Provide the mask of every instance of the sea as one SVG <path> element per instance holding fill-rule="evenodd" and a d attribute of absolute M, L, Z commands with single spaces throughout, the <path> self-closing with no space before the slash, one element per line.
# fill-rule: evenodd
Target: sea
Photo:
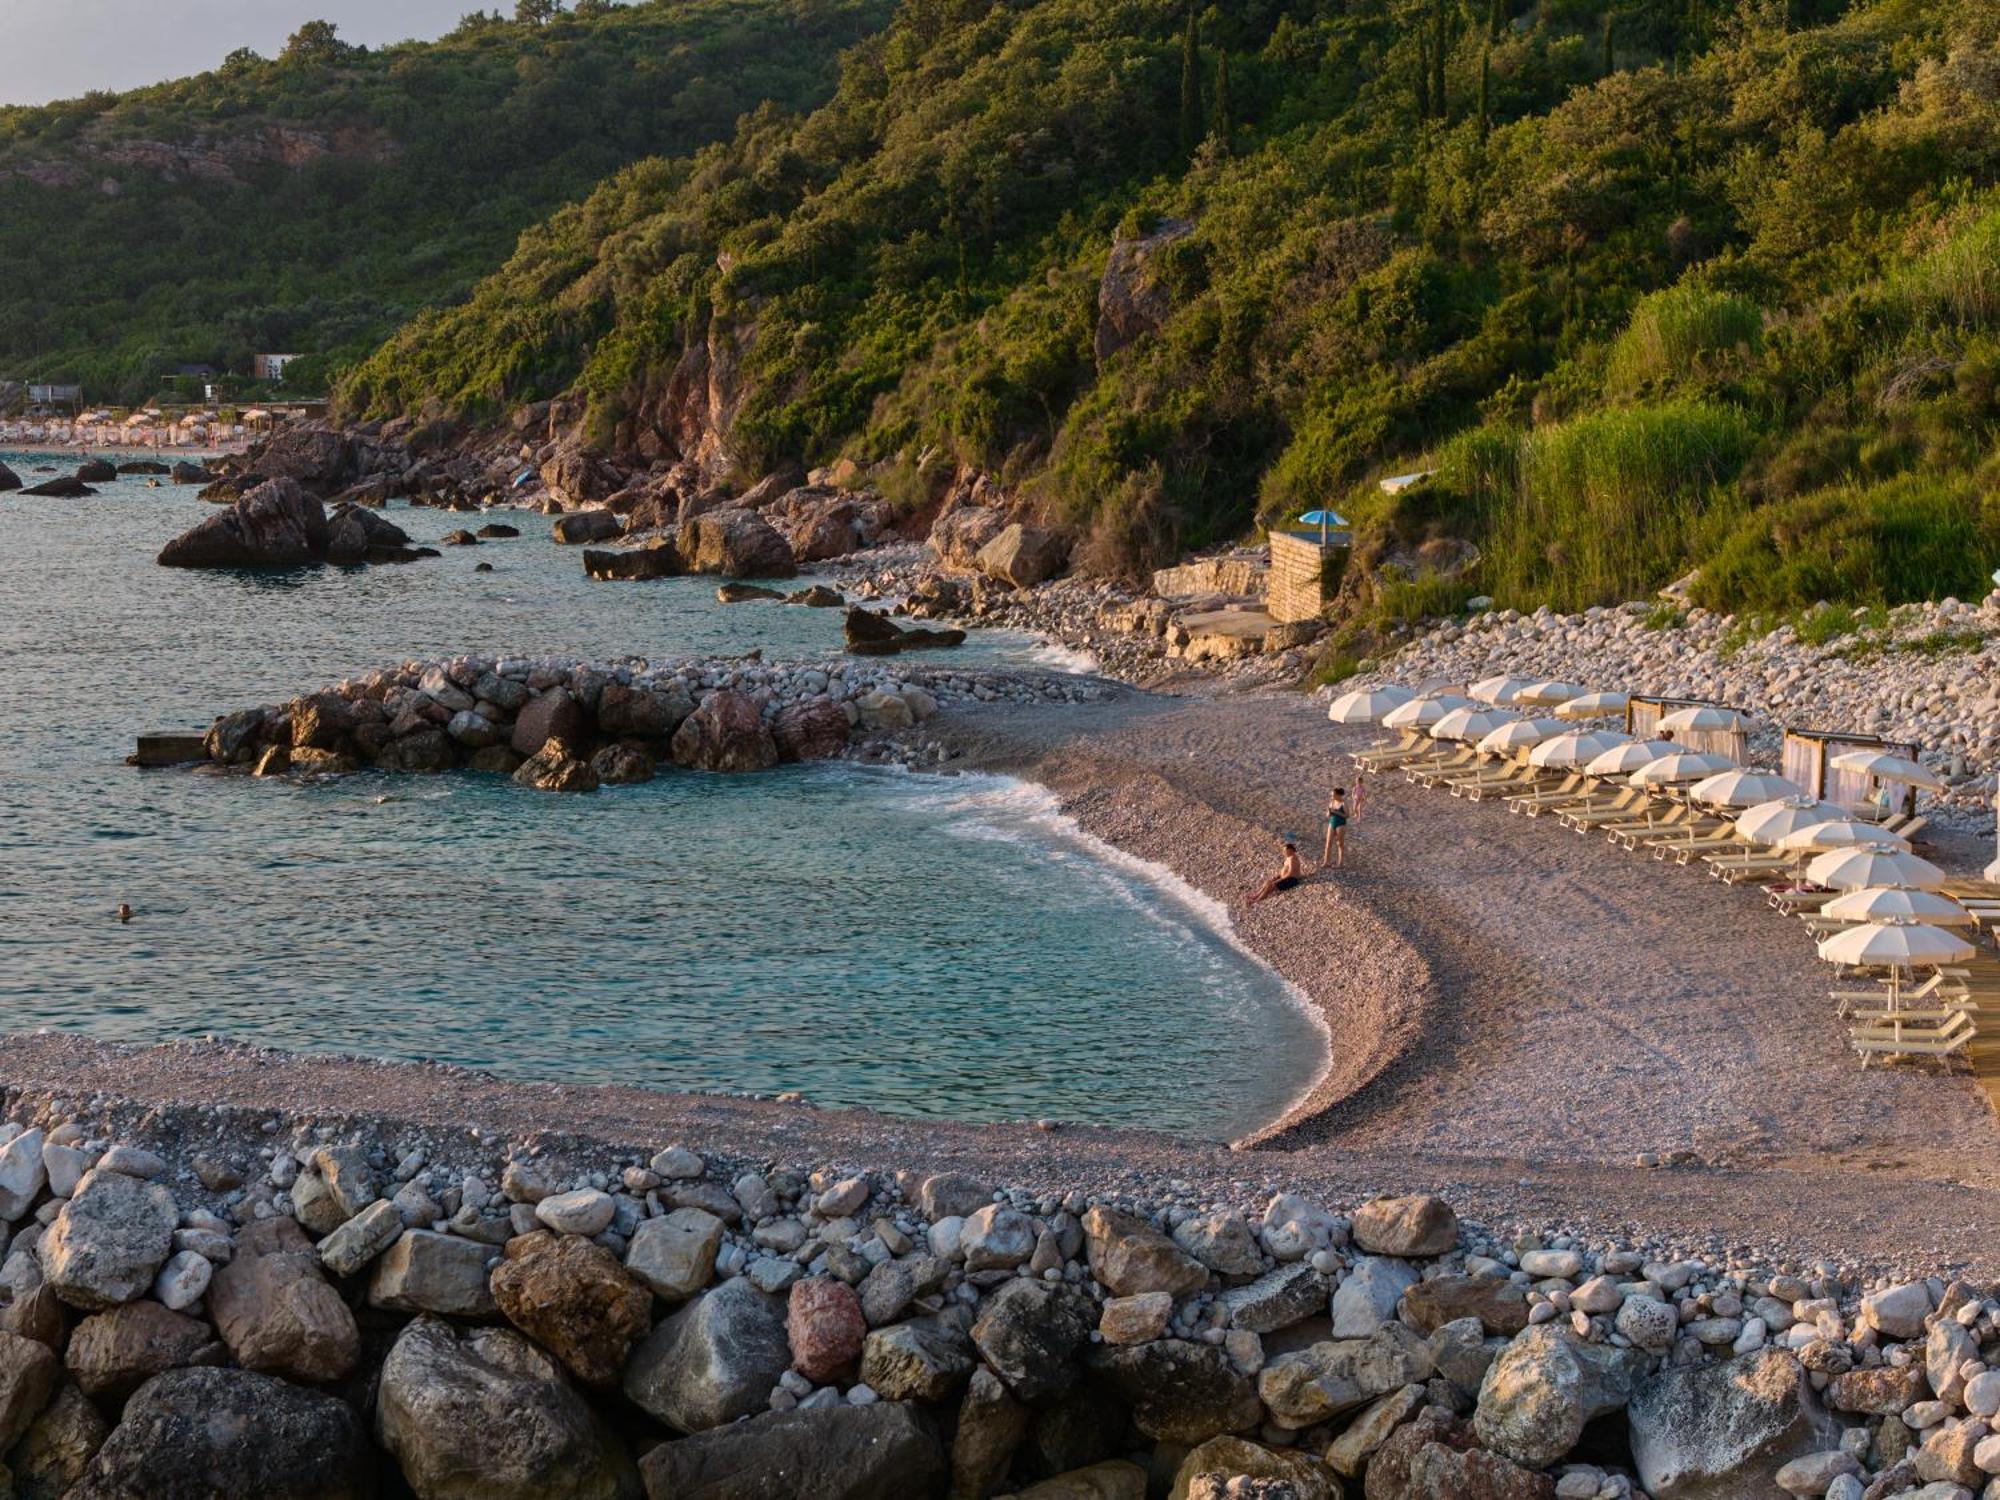
<path fill-rule="evenodd" d="M 421 778 L 370 772 L 313 785 L 123 765 L 140 731 L 202 729 L 220 712 L 283 700 L 365 670 L 464 653 L 667 659 L 762 650 L 767 660 L 830 659 L 840 651 L 839 611 L 716 601 L 713 581 L 590 582 L 540 514 L 496 512 L 477 518 L 397 505 L 389 514 L 421 544 L 489 519 L 517 524 L 523 535 L 400 567 L 197 572 L 157 566 L 159 547 L 213 510 L 192 490 L 132 477 L 75 500 L 0 494 L 0 1032 L 52 1028 L 139 1042 L 214 1035 L 288 1049 L 440 1061 L 556 1084 L 629 1083 L 682 1091 L 799 1092 L 815 1103 L 975 1121 L 1048 1118 L 1232 1139 L 1277 1117 L 1325 1064 L 1325 1037 L 1296 992 L 1237 945 L 1221 907 L 1162 869 L 1117 853 L 1075 827 L 1042 788 L 1009 778 L 833 763 L 733 777 L 667 771 L 651 783 L 561 798 L 469 772 Z M 1074 665 L 1065 653 L 1022 633 L 975 630 L 955 662 Z M 75 458 L 0 452 L 30 485 Z"/>

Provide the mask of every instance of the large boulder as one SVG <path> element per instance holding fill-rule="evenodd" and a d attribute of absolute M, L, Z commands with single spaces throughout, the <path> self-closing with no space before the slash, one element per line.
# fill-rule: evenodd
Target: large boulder
<path fill-rule="evenodd" d="M 510 774 L 516 783 L 538 790 L 566 793 L 588 793 L 598 790 L 603 778 L 593 764 L 572 753 L 568 744 L 558 739 L 548 742 Z"/>
<path fill-rule="evenodd" d="M 1471 1425 L 1444 1408 L 1431 1406 L 1391 1433 L 1368 1460 L 1364 1484 L 1365 1500 L 1556 1500 L 1556 1481 L 1548 1475 L 1525 1469 L 1505 1457 L 1479 1449 Z"/>
<path fill-rule="evenodd" d="M 1011 523 L 1008 514 L 999 508 L 967 505 L 941 514 L 933 525 L 927 541 L 928 547 L 945 566 L 970 571 L 976 569 L 979 551 L 1000 534 Z"/>
<path fill-rule="evenodd" d="M 136 1300 L 151 1288 L 153 1279 L 170 1254 L 179 1211 L 168 1188 L 114 1172 L 94 1170 L 86 1174 L 39 1243 L 38 1252 L 48 1283 L 65 1303 L 90 1311 Z"/>
<path fill-rule="evenodd" d="M 51 1399 L 60 1378 L 61 1368 L 53 1352 L 41 1342 L 9 1333 L 0 1333 L 0 1453 L 4 1453 L 27 1429 Z"/>
<path fill-rule="evenodd" d="M 63 1385 L 7 1456 L 12 1472 L 17 1500 L 61 1500 L 76 1486 L 111 1430 L 93 1402 L 73 1385 Z"/>
<path fill-rule="evenodd" d="M 864 1341 L 859 1372 L 861 1381 L 886 1400 L 942 1401 L 969 1376 L 974 1366 L 968 1337 L 955 1325 L 935 1318 L 920 1318 L 875 1329 Z"/>
<path fill-rule="evenodd" d="M 183 459 L 175 462 L 170 469 L 171 482 L 176 485 L 188 485 L 192 484 L 205 485 L 215 482 L 217 475 L 205 467 Z"/>
<path fill-rule="evenodd" d="M 1399 1198 L 1379 1198 L 1362 1205 L 1353 1216 L 1351 1234 L 1355 1245 L 1372 1254 L 1414 1258 L 1434 1257 L 1446 1254 L 1457 1244 L 1458 1222 L 1454 1211 L 1440 1199 L 1426 1194 Z"/>
<path fill-rule="evenodd" d="M 178 1367 L 221 1364 L 226 1355 L 206 1322 L 172 1311 L 156 1301 L 143 1300 L 117 1306 L 84 1319 L 72 1333 L 65 1354 L 65 1363 L 75 1383 L 89 1396 L 123 1399 L 153 1376 Z"/>
<path fill-rule="evenodd" d="M 851 727 L 842 708 L 828 697 L 817 697 L 786 705 L 778 711 L 771 724 L 771 731 L 782 762 L 799 762 L 839 758 L 848 745 Z"/>
<path fill-rule="evenodd" d="M 990 1494 L 1008 1468 L 1027 1431 L 1030 1411 L 1010 1394 L 997 1376 L 988 1368 L 976 1368 L 960 1405 L 951 1447 L 952 1496 L 977 1500 Z"/>
<path fill-rule="evenodd" d="M 1258 1393 L 1273 1417 L 1286 1426 L 1300 1430 L 1357 1409 L 1396 1389 L 1428 1379 L 1434 1367 L 1428 1343 L 1403 1325 L 1391 1323 L 1367 1338 L 1318 1342 L 1302 1350 L 1281 1354 L 1265 1365 L 1258 1377 Z"/>
<path fill-rule="evenodd" d="M 556 503 L 566 507 L 575 507 L 606 499 L 623 487 L 624 479 L 617 469 L 598 457 L 566 444 L 560 448 L 541 465 L 539 474 L 550 496 Z"/>
<path fill-rule="evenodd" d="M 815 1276 L 795 1283 L 790 1290 L 787 1311 L 787 1336 L 794 1355 L 794 1369 L 815 1385 L 831 1384 L 857 1363 L 868 1328 L 857 1292 L 845 1282 L 830 1276 Z"/>
<path fill-rule="evenodd" d="M 65 475 L 24 488 L 19 492 L 24 496 L 63 498 L 79 498 L 93 496 L 99 492 L 74 475 Z"/>
<path fill-rule="evenodd" d="M 1291 1327 L 1325 1309 L 1327 1294 L 1326 1278 L 1305 1261 L 1301 1260 L 1280 1266 L 1242 1285 L 1225 1289 L 1216 1300 L 1229 1314 L 1232 1327 L 1263 1335 Z"/>
<path fill-rule="evenodd" d="M 1580 1341 L 1565 1328 L 1547 1324 L 1524 1330 L 1490 1364 L 1479 1392 L 1474 1428 L 1482 1445 L 1527 1467 L 1538 1468 L 1552 1463 L 1574 1448 L 1588 1421 L 1624 1407 L 1645 1370 L 1645 1357 L 1640 1351 Z"/>
<path fill-rule="evenodd" d="M 956 646 L 963 643 L 966 632 L 960 629 L 901 628 L 881 613 L 851 606 L 845 614 L 844 629 L 846 649 L 850 654 L 874 656 L 895 655 L 905 650 Z"/>
<path fill-rule="evenodd" d="M 779 763 L 778 747 L 755 701 L 739 691 L 724 689 L 711 693 L 678 727 L 671 738 L 670 753 L 675 764 L 695 770 L 731 773 L 766 769 Z"/>
<path fill-rule="evenodd" d="M 329 526 L 322 502 L 293 479 L 278 478 L 255 487 L 227 509 L 207 517 L 161 550 L 157 562 L 167 566 L 206 568 L 256 566 L 295 566 L 325 559 L 330 539 Z"/>
<path fill-rule="evenodd" d="M 1067 539 L 1053 531 L 1016 522 L 1008 526 L 980 549 L 975 558 L 977 569 L 988 577 L 1018 588 L 1032 587 L 1056 576 L 1067 563 L 1069 552 Z"/>
<path fill-rule="evenodd" d="M 1100 1347 L 1091 1352 L 1090 1370 L 1132 1408 L 1132 1421 L 1139 1431 L 1156 1441 L 1185 1445 L 1199 1444 L 1221 1435 L 1255 1430 L 1263 1414 L 1255 1385 L 1236 1368 L 1220 1347 L 1174 1339 L 1163 1339 L 1130 1347 Z"/>
<path fill-rule="evenodd" d="M 588 578 L 602 581 L 643 580 L 680 576 L 685 570 L 677 541 L 665 540 L 643 546 L 617 550 L 585 550 L 583 557 L 584 572 Z"/>
<path fill-rule="evenodd" d="M 789 577 L 797 573 L 796 559 L 784 537 L 754 510 L 731 506 L 690 517 L 680 530 L 680 547 L 683 562 L 689 572 L 738 578 Z"/>
<path fill-rule="evenodd" d="M 792 1356 L 786 1333 L 784 1304 L 737 1277 L 694 1299 L 658 1327 L 634 1350 L 625 1369 L 623 1389 L 634 1403 L 679 1432 L 700 1433 L 766 1409 L 771 1389 L 792 1364 Z"/>
<path fill-rule="evenodd" d="M 22 488 L 23 482 L 17 473 L 3 463 L 0 463 L 0 492 L 14 491 Z"/>
<path fill-rule="evenodd" d="M 317 1254 L 297 1224 L 288 1218 L 272 1218 L 247 1225 L 237 1237 L 232 1260 L 215 1271 L 208 1293 L 209 1312 L 235 1360 L 248 1369 L 309 1382 L 336 1381 L 351 1372 L 360 1358 L 360 1338 L 355 1318 L 337 1290 L 324 1277 Z"/>
<path fill-rule="evenodd" d="M 373 1265 L 367 1299 L 372 1306 L 399 1312 L 430 1313 L 469 1318 L 489 1318 L 498 1310 L 490 1289 L 487 1263 L 494 1247 L 467 1238 L 408 1228 Z"/>
<path fill-rule="evenodd" d="M 203 1368 L 174 1370 L 149 1379 L 127 1402 L 121 1419 L 65 1500 L 374 1500 L 376 1485 L 374 1454 L 351 1407 L 339 1399 L 245 1370 Z"/>
<path fill-rule="evenodd" d="M 1493 1276 L 1447 1275 L 1417 1282 L 1403 1294 L 1402 1316 L 1425 1334 L 1466 1317 L 1476 1317 L 1488 1333 L 1510 1337 L 1528 1327 L 1527 1288 L 1505 1278 Z"/>
<path fill-rule="evenodd" d="M 606 1248 L 579 1236 L 539 1230 L 509 1239 L 500 1265 L 492 1272 L 491 1285 L 495 1301 L 508 1320 L 553 1352 L 576 1377 L 596 1387 L 615 1384 L 631 1348 L 651 1328 L 651 1296 Z"/>
<path fill-rule="evenodd" d="M 1137 1215 L 1093 1205 L 1082 1220 L 1088 1262 L 1095 1279 L 1120 1297 L 1156 1291 L 1168 1292 L 1178 1299 L 1200 1290 L 1208 1283 L 1208 1268 L 1180 1249 L 1168 1236 Z"/>
<path fill-rule="evenodd" d="M 1715 1500 L 1772 1490 L 1777 1470 L 1791 1458 L 1838 1446 L 1839 1427 L 1821 1408 L 1805 1370 L 1790 1352 L 1770 1348 L 1720 1364 L 1665 1370 L 1639 1386 L 1628 1406 L 1633 1462 L 1642 1486 L 1656 1500 Z"/>
<path fill-rule="evenodd" d="M 1197 1480 L 1210 1474 L 1227 1479 L 1242 1477 L 1288 1484 L 1293 1500 L 1341 1500 L 1342 1490 L 1339 1478 L 1322 1459 L 1297 1451 L 1272 1450 L 1237 1437 L 1223 1436 L 1204 1442 L 1190 1452 L 1177 1471 L 1168 1500 L 1186 1500 Z"/>
<path fill-rule="evenodd" d="M 900 1401 L 766 1413 L 737 1424 L 657 1446 L 642 1462 L 648 1500 L 768 1500 L 780 1496 L 810 1497 L 814 1500 L 882 1500 L 886 1497 L 922 1497 L 939 1493 L 945 1478 L 945 1458 L 934 1430 L 915 1406 Z"/>
<path fill-rule="evenodd" d="M 580 743 L 584 735 L 584 709 L 566 688 L 554 687 L 534 697 L 520 708 L 510 739 L 511 749 L 523 756 L 534 756 L 551 739 L 571 744 Z"/>
<path fill-rule="evenodd" d="M 329 516 L 326 555 L 329 561 L 340 563 L 403 560 L 412 540 L 402 529 L 366 506 L 340 506 Z"/>
<path fill-rule="evenodd" d="M 439 1318 L 424 1316 L 403 1329 L 381 1370 L 375 1425 L 382 1445 L 395 1457 L 418 1500 L 637 1500 L 638 1474 L 624 1447 L 567 1381 L 556 1361 L 528 1340 L 506 1329 L 456 1330 Z"/>
<path fill-rule="evenodd" d="M 597 719 L 600 730 L 608 735 L 653 739 L 668 739 L 695 708 L 687 692 L 678 688 L 662 690 L 611 682 L 604 687 L 597 706 Z"/>
<path fill-rule="evenodd" d="M 1096 1325 L 1096 1308 L 1080 1290 L 1069 1285 L 1019 1277 L 1006 1282 L 987 1298 L 970 1333 L 980 1355 L 1016 1398 L 1030 1402 L 1062 1394 L 1073 1385 L 1079 1373 L 1073 1359 Z"/>
<path fill-rule="evenodd" d="M 281 479 L 297 484 L 321 496 L 329 495 L 357 477 L 357 450 L 352 440 L 341 432 L 320 428 L 279 433 L 261 444 L 249 457 L 247 472 L 266 481 Z"/>
<path fill-rule="evenodd" d="M 558 544 L 573 545 L 608 540 L 623 535 L 623 523 L 619 516 L 607 510 L 585 510 L 562 515 L 552 525 L 552 539 Z M 616 556 L 625 556 L 631 554 L 610 554 Z"/>
<path fill-rule="evenodd" d="M 625 1257 L 625 1269 L 658 1296 L 676 1303 L 694 1295 L 709 1285 L 726 1229 L 722 1219 L 697 1207 L 683 1207 L 642 1222 L 633 1233 Z"/>
<path fill-rule="evenodd" d="M 114 482 L 119 476 L 119 468 L 106 459 L 92 457 L 82 460 L 76 472 L 76 478 L 87 484 Z"/>
<path fill-rule="evenodd" d="M 1359 1258 L 1335 1291 L 1330 1304 L 1334 1339 L 1369 1337 L 1394 1316 L 1403 1294 L 1417 1283 L 1420 1275 L 1412 1263 L 1391 1257 L 1366 1256 Z"/>

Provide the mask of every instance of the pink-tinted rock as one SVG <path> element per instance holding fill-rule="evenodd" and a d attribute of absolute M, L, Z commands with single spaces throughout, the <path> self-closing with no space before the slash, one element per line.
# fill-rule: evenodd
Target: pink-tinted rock
<path fill-rule="evenodd" d="M 858 1360 L 868 1329 L 857 1293 L 845 1283 L 831 1277 L 814 1277 L 796 1283 L 791 1290 L 787 1318 L 787 1332 L 797 1372 L 817 1384 L 829 1383 Z"/>
<path fill-rule="evenodd" d="M 691 769 L 719 772 L 740 772 L 765 769 L 779 762 L 779 749 L 754 700 L 734 690 L 721 690 L 711 694 L 676 730 L 671 741 L 671 757 L 676 764 Z"/>
<path fill-rule="evenodd" d="M 781 760 L 788 762 L 836 758 L 843 752 L 849 740 L 850 726 L 843 710 L 830 699 L 821 697 L 792 704 L 780 710 L 772 724 L 772 732 Z"/>

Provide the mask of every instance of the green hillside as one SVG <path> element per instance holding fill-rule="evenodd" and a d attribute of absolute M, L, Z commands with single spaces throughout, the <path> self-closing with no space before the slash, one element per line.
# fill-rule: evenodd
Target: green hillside
<path fill-rule="evenodd" d="M 766 100 L 806 109 L 826 99 L 837 79 L 838 53 L 887 18 L 889 0 L 654 0 L 625 6 L 586 1 L 541 25 L 474 15 L 447 39 L 371 50 L 345 46 L 322 22 L 303 28 L 276 60 L 237 52 L 212 73 L 133 92 L 0 113 L 0 376 L 81 380 L 92 401 L 140 400 L 181 363 L 242 370 L 257 351 L 317 355 L 288 383 L 323 390 L 333 367 L 367 352 L 423 305 L 457 299 L 505 259 L 521 231 L 631 161 L 730 136 L 739 115 Z"/>
<path fill-rule="evenodd" d="M 1124 571 L 1331 501 L 1362 523 L 1348 605 L 1379 617 L 1447 609 L 1473 594 L 1568 607 L 1641 595 L 1706 562 L 1698 599 L 1752 609 L 1982 591 L 2000 550 L 1995 441 L 2000 399 L 2000 12 L 1982 0 L 1540 0 L 1258 0 L 1191 14 L 1176 0 L 905 0 L 888 30 L 850 53 L 833 100 L 803 117 L 767 108 L 694 158 L 637 165 L 523 238 L 515 257 L 462 305 L 424 316 L 353 373 L 344 390 L 350 410 L 487 416 L 571 388 L 587 400 L 596 442 L 641 452 L 668 376 L 690 341 L 741 365 L 728 446 L 745 475 L 787 459 L 881 461 L 892 497 L 919 503 L 957 462 L 980 466 L 1086 534 L 1085 562 Z M 1099 291 L 1111 244 L 1167 228 L 1124 285 L 1148 313 L 1129 345 L 1099 351 Z M 1425 559 L 1471 551 L 1420 545 L 1442 537 L 1479 547 L 1470 572 L 1433 572 Z M 1390 499 L 1373 480 L 1422 466 L 1435 477 Z"/>

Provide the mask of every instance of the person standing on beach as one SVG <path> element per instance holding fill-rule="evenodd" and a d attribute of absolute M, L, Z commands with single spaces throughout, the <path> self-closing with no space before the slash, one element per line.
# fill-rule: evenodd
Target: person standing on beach
<path fill-rule="evenodd" d="M 1359 813 L 1359 787 L 1352 804 L 1349 803 L 1347 788 L 1336 787 L 1329 798 L 1326 809 L 1324 849 L 1320 868 L 1323 870 L 1331 865 L 1344 866 L 1345 828 L 1352 817 Z"/>

